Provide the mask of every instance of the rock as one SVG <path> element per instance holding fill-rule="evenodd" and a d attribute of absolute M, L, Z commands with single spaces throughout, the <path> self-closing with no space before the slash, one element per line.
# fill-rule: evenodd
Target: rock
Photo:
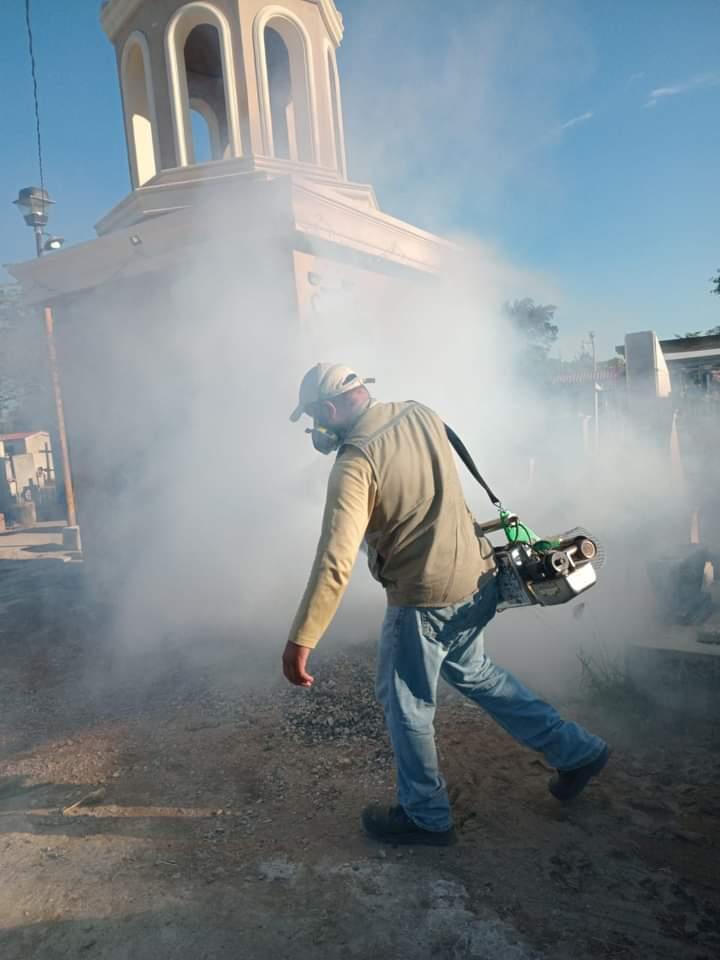
<path fill-rule="evenodd" d="M 677 829 L 673 831 L 673 836 L 688 843 L 698 844 L 703 842 L 705 838 L 701 833 L 682 829 Z"/>
<path fill-rule="evenodd" d="M 221 726 L 221 721 L 199 721 L 194 723 L 189 723 L 185 725 L 185 729 L 189 732 L 195 732 L 208 729 L 214 729 Z"/>
<path fill-rule="evenodd" d="M 629 805 L 633 808 L 644 812 L 653 813 L 672 814 L 676 812 L 672 805 L 658 797 L 635 797 L 629 799 Z"/>
<path fill-rule="evenodd" d="M 100 804 L 104 801 L 106 794 L 105 788 L 100 788 L 89 793 L 79 800 L 70 806 L 66 807 L 62 811 L 64 815 L 71 814 L 78 811 L 82 807 L 96 806 Z"/>

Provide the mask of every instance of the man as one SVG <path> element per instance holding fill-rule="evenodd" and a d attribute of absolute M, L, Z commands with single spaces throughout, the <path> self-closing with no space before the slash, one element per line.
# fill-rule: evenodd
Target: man
<path fill-rule="evenodd" d="M 294 621 L 283 657 L 284 676 L 293 684 L 309 688 L 314 680 L 307 670 L 309 656 L 333 618 L 349 580 L 361 543 L 366 542 L 371 572 L 386 590 L 388 605 L 382 629 L 377 676 L 377 695 L 383 709 L 396 761 L 399 803 L 389 809 L 371 806 L 363 812 L 363 826 L 373 837 L 393 843 L 451 844 L 456 840 L 445 781 L 439 772 L 433 725 L 439 676 L 483 708 L 517 740 L 542 753 L 558 773 L 549 783 L 550 792 L 563 803 L 573 799 L 608 761 L 608 745 L 573 722 L 568 722 L 484 654 L 482 630 L 496 613 L 496 587 L 492 549 L 486 540 L 478 538 L 462 490 L 443 422 L 429 409 L 417 403 L 381 403 L 372 399 L 363 380 L 350 368 L 336 364 L 317 364 L 304 377 L 293 422 L 304 414 L 313 419 L 313 444 L 322 453 L 338 452 L 330 475 L 321 535 L 307 589 Z"/>

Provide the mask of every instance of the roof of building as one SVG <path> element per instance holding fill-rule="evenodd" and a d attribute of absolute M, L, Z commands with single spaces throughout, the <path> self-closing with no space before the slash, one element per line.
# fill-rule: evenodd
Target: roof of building
<path fill-rule="evenodd" d="M 720 335 L 709 335 L 693 337 L 679 337 L 667 340 L 661 340 L 660 344 L 664 354 L 669 355 L 688 353 L 694 354 L 713 355 L 720 355 Z"/>
<path fill-rule="evenodd" d="M 0 434 L 0 442 L 13 441 L 21 440 L 40 435 L 47 435 L 47 431 L 33 431 L 29 432 L 20 432 L 16 433 Z"/>
<path fill-rule="evenodd" d="M 720 357 L 720 335 L 713 334 L 695 337 L 679 337 L 658 341 L 666 359 L 682 359 L 686 354 L 688 359 L 695 357 Z M 625 356 L 625 346 L 616 346 L 616 351 L 620 356 Z"/>
<path fill-rule="evenodd" d="M 556 375 L 549 381 L 554 385 L 590 385 L 594 382 L 599 383 L 612 383 L 625 380 L 625 371 L 624 366 L 598 366 L 594 376 L 592 368 L 584 365 Z"/>

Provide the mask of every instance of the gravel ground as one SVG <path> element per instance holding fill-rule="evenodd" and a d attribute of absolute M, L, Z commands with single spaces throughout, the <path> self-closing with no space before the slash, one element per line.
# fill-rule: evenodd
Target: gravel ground
<path fill-rule="evenodd" d="M 718 848 L 720 844 L 720 754 L 714 729 L 577 701 L 564 709 L 613 741 L 616 752 L 606 772 L 572 808 L 560 808 L 546 792 L 550 772 L 540 758 L 519 747 L 475 708 L 444 694 L 437 724 L 439 749 L 453 798 L 461 843 L 449 850 L 382 848 L 362 835 L 357 816 L 367 801 L 392 800 L 394 770 L 382 719 L 373 697 L 373 648 L 320 651 L 312 663 L 317 685 L 310 692 L 287 688 L 277 677 L 277 657 L 250 682 L 204 637 L 207 665 L 170 646 L 128 664 L 107 641 L 107 624 L 83 591 L 82 566 L 43 561 L 0 565 L 0 702 L 0 956 L 5 960 L 88 957 L 109 960 L 254 958 L 480 958 L 484 960 L 579 960 L 596 957 L 709 960 L 720 955 Z"/>

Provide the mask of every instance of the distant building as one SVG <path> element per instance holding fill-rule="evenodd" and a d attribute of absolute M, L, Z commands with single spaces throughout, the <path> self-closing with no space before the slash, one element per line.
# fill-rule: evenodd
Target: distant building
<path fill-rule="evenodd" d="M 4 478 L 4 489 L 0 495 L 3 500 L 21 498 L 24 492 L 33 487 L 42 488 L 55 481 L 54 466 L 49 433 L 43 431 L 0 434 L 0 459 L 3 465 L 0 481 Z"/>
<path fill-rule="evenodd" d="M 720 334 L 695 337 L 676 338 L 665 340 L 656 340 L 662 360 L 666 367 L 669 378 L 669 390 L 679 398 L 688 394 L 700 394 L 720 399 Z M 638 343 L 630 338 L 655 337 L 649 334 L 632 334 L 627 337 L 625 345 L 616 347 L 616 352 L 627 359 L 628 365 L 634 360 L 633 352 L 637 352 Z M 650 356 L 650 349 L 649 345 L 646 357 Z M 648 359 L 647 370 L 651 366 Z"/>
<path fill-rule="evenodd" d="M 599 363 L 595 372 L 587 363 L 571 363 L 565 364 L 562 370 L 553 375 L 550 382 L 553 386 L 566 387 L 589 388 L 592 395 L 592 386 L 594 382 L 600 385 L 604 390 L 609 389 L 616 390 L 625 387 L 626 377 L 624 365 L 611 361 Z"/>

